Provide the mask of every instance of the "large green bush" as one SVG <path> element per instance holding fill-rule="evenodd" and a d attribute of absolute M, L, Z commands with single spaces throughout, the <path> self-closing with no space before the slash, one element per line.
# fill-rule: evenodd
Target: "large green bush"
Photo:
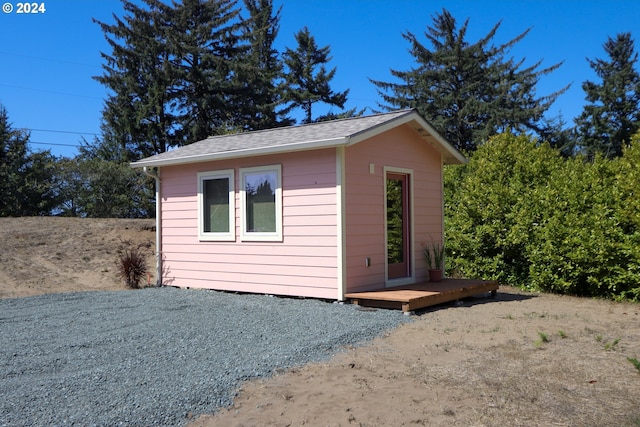
<path fill-rule="evenodd" d="M 498 279 L 501 283 L 540 290 L 577 295 L 640 299 L 640 204 L 637 193 L 640 186 L 640 136 L 621 158 L 610 160 L 596 158 L 591 163 L 582 158 L 565 159 L 554 149 L 545 144 L 540 145 L 526 136 L 517 136 L 507 133 L 495 137 L 476 151 L 464 167 L 449 167 L 445 172 L 445 226 L 448 251 L 447 267 L 451 273 L 461 276 Z"/>

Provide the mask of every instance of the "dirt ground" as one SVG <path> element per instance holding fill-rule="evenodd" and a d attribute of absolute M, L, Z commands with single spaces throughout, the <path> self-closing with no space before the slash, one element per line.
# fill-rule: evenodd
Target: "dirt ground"
<path fill-rule="evenodd" d="M 155 239 L 155 220 L 99 219 L 90 219 L 47 217 L 26 217 L 22 218 L 0 218 L 0 298 L 25 297 L 44 293 L 97 290 L 124 290 L 126 286 L 117 278 L 116 265 L 116 254 L 118 247 L 122 241 L 130 240 L 136 244 L 149 243 L 149 256 L 147 260 L 152 276 L 150 282 L 155 284 L 155 259 L 153 254 Z"/>
<path fill-rule="evenodd" d="M 243 385 L 233 406 L 218 413 L 190 420 L 192 426 L 296 426 L 303 425 L 322 426 L 443 425 L 480 426 L 640 426 L 640 370 L 632 362 L 640 360 L 640 305 L 552 295 L 527 293 L 503 286 L 495 299 L 475 298 L 431 308 L 415 315 L 412 321 L 364 346 L 348 349 L 326 362 L 311 364 Z M 88 220 L 53 218 L 24 218 L 20 219 L 0 219 L 0 297 L 5 298 L 74 290 L 125 289 L 115 278 L 114 265 L 115 250 L 120 239 L 153 240 L 152 222 L 133 220 Z"/>

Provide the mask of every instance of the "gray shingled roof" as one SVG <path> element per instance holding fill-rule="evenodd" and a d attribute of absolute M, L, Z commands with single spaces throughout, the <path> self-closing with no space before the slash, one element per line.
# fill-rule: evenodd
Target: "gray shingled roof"
<path fill-rule="evenodd" d="M 183 147 L 146 158 L 130 164 L 134 167 L 174 165 L 237 157 L 246 157 L 254 155 L 278 153 L 353 144 L 363 138 L 369 137 L 399 125 L 415 120 L 436 140 L 441 152 L 454 163 L 464 162 L 464 157 L 439 135 L 435 131 L 415 110 L 402 110 L 388 113 L 302 125 L 227 135 L 215 136 Z"/>

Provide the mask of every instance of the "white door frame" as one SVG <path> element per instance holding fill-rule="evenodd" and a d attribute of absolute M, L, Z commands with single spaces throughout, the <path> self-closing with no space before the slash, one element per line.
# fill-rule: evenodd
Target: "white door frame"
<path fill-rule="evenodd" d="M 385 287 L 401 286 L 415 283 L 415 267 L 416 263 L 415 254 L 415 250 L 414 203 L 414 172 L 412 169 L 384 166 L 383 169 L 384 193 L 384 229 L 385 237 L 384 241 L 385 246 L 384 250 L 385 256 Z M 388 263 L 387 232 L 387 177 L 388 173 L 407 175 L 409 185 L 408 194 L 409 236 L 409 254 L 407 254 L 409 265 L 409 276 L 396 279 L 389 279 Z"/>

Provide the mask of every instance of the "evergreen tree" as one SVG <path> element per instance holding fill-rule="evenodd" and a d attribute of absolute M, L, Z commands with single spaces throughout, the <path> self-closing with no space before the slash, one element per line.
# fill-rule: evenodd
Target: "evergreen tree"
<path fill-rule="evenodd" d="M 386 105 L 380 104 L 384 109 L 415 108 L 441 132 L 456 148 L 467 151 L 473 150 L 491 136 L 508 129 L 518 132 L 534 131 L 539 134 L 548 130 L 548 125 L 543 116 L 555 99 L 569 87 L 547 96 L 536 97 L 535 88 L 540 78 L 558 68 L 561 63 L 539 70 L 540 61 L 529 67 L 523 67 L 524 60 L 517 61 L 507 57 L 511 48 L 528 34 L 529 29 L 507 42 L 497 46 L 492 43 L 501 22 L 495 25 L 486 36 L 473 43 L 466 40 L 469 19 L 458 29 L 455 18 L 444 8 L 442 12 L 433 18 L 433 26 L 427 28 L 425 36 L 432 46 L 432 50 L 422 44 L 413 33 L 407 32 L 402 35 L 411 45 L 410 53 L 415 57 L 416 66 L 408 71 L 391 70 L 392 75 L 401 82 L 395 83 L 371 80 L 377 87 Z"/>
<path fill-rule="evenodd" d="M 617 34 L 615 39 L 609 38 L 604 45 L 604 49 L 610 60 L 597 59 L 593 60 L 588 60 L 591 67 L 601 80 L 600 84 L 589 81 L 584 82 L 582 87 L 586 94 L 587 103 L 582 113 L 575 121 L 580 144 L 591 159 L 597 153 L 601 153 L 607 157 L 619 157 L 622 153 L 623 147 L 629 145 L 632 135 L 640 129 L 640 75 L 634 67 L 638 59 L 638 55 L 634 50 L 634 43 L 630 33 Z"/>
<path fill-rule="evenodd" d="M 277 50 L 273 46 L 278 33 L 281 7 L 274 13 L 273 0 L 244 0 L 245 6 L 250 15 L 246 22 L 245 37 L 249 46 L 245 60 L 241 61 L 242 66 L 240 71 L 245 93 L 243 106 L 244 130 L 257 130 L 292 124 L 292 120 L 286 117 L 279 109 L 283 103 L 282 96 L 283 88 L 281 83 L 283 76 L 283 66 Z"/>
<path fill-rule="evenodd" d="M 80 168 L 80 161 L 77 156 L 73 158 L 61 158 L 56 163 L 57 190 L 59 198 L 59 204 L 56 208 L 58 215 L 68 217 L 77 217 L 82 216 L 83 212 L 82 208 L 83 196 L 87 193 L 86 188 L 87 182 Z"/>
<path fill-rule="evenodd" d="M 244 105 L 242 85 L 239 80 L 238 65 L 246 48 L 241 45 L 239 11 L 236 0 L 187 0 L 166 4 L 159 0 L 143 0 L 144 7 L 127 0 L 123 0 L 126 15 L 122 18 L 114 17 L 115 25 L 93 20 L 100 25 L 112 50 L 111 54 L 101 53 L 105 61 L 103 75 L 94 77 L 112 92 L 105 104 L 103 115 L 105 126 L 128 153 L 131 160 L 163 152 L 170 148 L 191 143 L 215 134 L 224 133 L 243 124 L 239 106 Z"/>
<path fill-rule="evenodd" d="M 53 174 L 55 159 L 48 150 L 33 153 L 28 149 L 29 133 L 12 128 L 5 107 L 0 104 L 0 216 L 21 216 L 48 215 L 57 203 Z"/>
<path fill-rule="evenodd" d="M 283 55 L 284 60 L 287 70 L 285 81 L 287 88 L 284 94 L 285 99 L 289 104 L 287 112 L 297 108 L 302 108 L 304 115 L 303 123 L 310 123 L 314 121 L 312 113 L 312 106 L 319 102 L 343 108 L 347 100 L 348 89 L 343 92 L 336 93 L 330 87 L 330 81 L 335 77 L 336 67 L 327 72 L 326 65 L 331 59 L 330 55 L 330 46 L 318 47 L 314 38 L 306 26 L 295 35 L 297 43 L 297 50 L 287 48 Z M 354 109 L 347 113 L 353 114 Z"/>
<path fill-rule="evenodd" d="M 576 154 L 577 144 L 577 138 L 575 129 L 566 124 L 561 113 L 557 118 L 547 121 L 547 125 L 545 127 L 539 134 L 540 140 L 547 143 L 552 147 L 558 150 L 563 157 L 568 158 L 573 156 Z"/>
<path fill-rule="evenodd" d="M 187 144 L 204 139 L 212 135 L 227 133 L 228 129 L 242 127 L 241 107 L 243 103 L 243 90 L 238 71 L 239 63 L 244 56 L 247 46 L 242 46 L 240 11 L 235 0 L 185 0 L 181 3 L 173 2 L 173 7 L 168 15 L 168 48 L 172 57 L 172 64 L 177 74 L 174 88 L 179 128 L 177 132 L 181 144 Z"/>
<path fill-rule="evenodd" d="M 66 198 L 63 207 L 67 214 L 71 216 L 96 217 L 109 217 L 130 218 L 153 217 L 155 213 L 154 204 L 155 193 L 153 180 L 130 167 L 125 155 L 116 141 L 112 140 L 96 140 L 90 143 L 85 141 L 80 147 L 78 155 L 64 164 Z"/>
<path fill-rule="evenodd" d="M 148 8 L 141 7 L 128 0 L 123 0 L 124 9 L 127 13 L 122 19 L 114 16 L 115 24 L 111 25 L 95 20 L 100 26 L 112 50 L 112 54 L 100 53 L 106 62 L 103 66 L 104 74 L 94 78 L 109 89 L 111 94 L 105 102 L 103 113 L 104 125 L 129 155 L 131 160 L 156 154 L 178 145 L 176 133 L 177 119 L 172 108 L 176 101 L 174 87 L 175 73 L 169 61 L 170 53 L 167 49 L 167 16 L 170 8 L 156 0 L 143 0 Z"/>

